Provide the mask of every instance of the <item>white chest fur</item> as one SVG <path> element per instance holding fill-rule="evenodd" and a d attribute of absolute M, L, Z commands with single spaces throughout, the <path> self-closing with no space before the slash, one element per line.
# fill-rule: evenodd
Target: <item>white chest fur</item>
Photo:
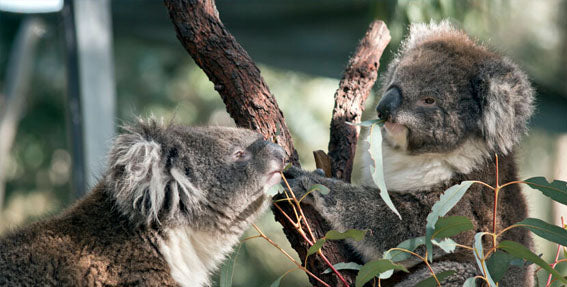
<path fill-rule="evenodd" d="M 467 140 L 462 146 L 455 150 L 447 153 L 428 153 L 416 155 L 411 155 L 403 151 L 392 148 L 387 143 L 383 143 L 383 161 L 385 181 L 388 189 L 400 192 L 409 192 L 423 190 L 428 190 L 433 186 L 443 182 L 452 178 L 456 172 L 465 174 L 471 172 L 490 156 L 486 145 L 480 141 L 476 140 Z M 363 183 L 373 185 L 369 172 L 363 177 Z M 370 160 L 365 160 L 365 164 L 375 164 Z"/>
<path fill-rule="evenodd" d="M 222 262 L 226 255 L 232 251 L 232 247 L 238 242 L 238 237 L 225 236 L 221 237 L 216 234 L 195 231 L 186 227 L 167 230 L 167 238 L 161 241 L 159 246 L 162 254 L 169 265 L 172 277 L 182 286 L 188 286 L 197 287 L 210 285 L 209 277 L 211 272 L 215 271 L 218 265 Z"/>

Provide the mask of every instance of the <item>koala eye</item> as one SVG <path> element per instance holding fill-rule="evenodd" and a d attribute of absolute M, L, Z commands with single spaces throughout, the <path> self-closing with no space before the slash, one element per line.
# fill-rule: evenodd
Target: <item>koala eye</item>
<path fill-rule="evenodd" d="M 419 100 L 418 105 L 423 106 L 433 106 L 436 102 L 436 100 L 432 97 L 426 97 Z"/>
<path fill-rule="evenodd" d="M 250 154 L 248 151 L 242 150 L 236 150 L 233 154 L 233 159 L 237 161 L 242 161 L 247 160 L 250 158 Z"/>

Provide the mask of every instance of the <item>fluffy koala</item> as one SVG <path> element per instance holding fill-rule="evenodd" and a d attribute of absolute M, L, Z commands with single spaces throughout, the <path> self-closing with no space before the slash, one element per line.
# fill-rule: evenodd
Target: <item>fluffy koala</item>
<path fill-rule="evenodd" d="M 292 178 L 293 192 L 304 193 L 312 184 L 319 183 L 331 188 L 331 193 L 324 195 L 314 193 L 310 199 L 311 203 L 330 222 L 334 229 L 342 231 L 353 228 L 371 230 L 362 242 L 349 242 L 364 261 L 381 257 L 384 251 L 394 247 L 404 240 L 425 235 L 426 218 L 432 207 L 446 189 L 465 180 L 479 180 L 495 185 L 495 153 L 499 156 L 500 183 L 517 180 L 517 168 L 514 162 L 514 150 L 521 137 L 525 134 L 527 122 L 533 111 L 533 90 L 525 74 L 507 58 L 498 55 L 473 41 L 464 33 L 454 28 L 447 21 L 439 24 L 420 24 L 411 26 L 409 35 L 403 43 L 397 56 L 389 66 L 383 78 L 383 96 L 377 107 L 378 116 L 386 121 L 383 129 L 383 156 L 385 179 L 391 197 L 404 220 L 400 220 L 381 200 L 377 187 L 356 186 L 297 169 L 290 170 L 286 176 Z M 473 220 L 474 230 L 455 237 L 456 242 L 471 246 L 475 232 L 492 230 L 493 206 L 493 191 L 475 183 L 449 214 L 465 216 Z M 443 282 L 443 286 L 461 286 L 466 279 L 479 274 L 472 254 L 469 250 L 459 249 L 456 253 L 436 257 L 432 266 L 435 271 L 454 270 L 458 272 Z M 499 230 L 524 219 L 527 214 L 526 202 L 517 185 L 511 185 L 501 191 L 496 223 Z M 410 276 L 403 272 L 384 282 L 381 286 L 410 286 L 430 276 L 426 267 L 416 261 L 407 263 L 411 270 Z M 533 286 L 533 270 L 523 267 L 512 267 L 500 282 L 500 286 Z M 526 230 L 514 229 L 505 233 L 499 240 L 512 240 L 531 247 L 531 238 Z"/>
<path fill-rule="evenodd" d="M 209 286 L 209 275 L 238 241 L 240 236 L 249 224 L 270 204 L 264 190 L 279 182 L 285 154 L 279 146 L 264 140 L 260 134 L 244 129 L 216 127 L 205 128 L 158 124 L 152 121 L 129 126 L 115 141 L 111 151 L 108 169 L 99 184 L 83 199 L 59 216 L 33 224 L 0 239 L 0 286 Z"/>

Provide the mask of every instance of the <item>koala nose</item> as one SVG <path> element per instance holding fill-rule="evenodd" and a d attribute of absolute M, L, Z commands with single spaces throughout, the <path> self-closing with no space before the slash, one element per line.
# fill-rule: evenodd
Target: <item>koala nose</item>
<path fill-rule="evenodd" d="M 392 113 L 395 110 L 401 105 L 402 98 L 400 92 L 398 88 L 390 88 L 384 95 L 378 104 L 376 110 L 377 110 L 378 118 L 385 120 L 389 120 Z"/>
<path fill-rule="evenodd" d="M 266 142 L 264 149 L 267 153 L 268 154 L 274 156 L 277 160 L 283 164 L 283 163 L 286 158 L 286 154 L 283 148 L 276 144 L 271 142 Z"/>

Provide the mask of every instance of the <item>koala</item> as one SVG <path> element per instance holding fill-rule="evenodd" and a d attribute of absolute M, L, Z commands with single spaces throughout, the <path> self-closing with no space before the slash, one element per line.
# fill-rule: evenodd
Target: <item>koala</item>
<path fill-rule="evenodd" d="M 385 120 L 382 145 L 385 182 L 393 202 L 402 216 L 402 221 L 382 202 L 377 187 L 352 185 L 335 179 L 326 178 L 315 172 L 307 172 L 293 167 L 285 173 L 292 183 L 292 190 L 301 197 L 312 184 L 323 184 L 332 191 L 328 194 L 311 193 L 308 200 L 336 230 L 343 231 L 350 229 L 370 230 L 363 241 L 348 243 L 363 261 L 380 258 L 385 251 L 408 239 L 425 235 L 426 218 L 434 204 L 446 189 L 465 180 L 479 180 L 495 186 L 495 154 L 499 159 L 499 184 L 517 180 L 517 167 L 514 161 L 514 152 L 519 141 L 527 130 L 527 123 L 533 111 L 534 91 L 525 73 L 507 58 L 503 57 L 476 43 L 464 33 L 447 22 L 411 25 L 409 36 L 404 40 L 398 53 L 383 77 L 383 95 L 377 107 L 378 118 Z M 461 200 L 448 214 L 465 216 L 473 221 L 474 229 L 453 238 L 456 242 L 471 246 L 476 232 L 492 230 L 494 191 L 474 183 Z M 467 278 L 480 274 L 471 251 L 459 248 L 452 254 L 436 253 L 432 266 L 436 273 L 451 270 L 458 271 L 443 282 L 442 286 L 461 286 Z M 510 185 L 500 191 L 496 223 L 497 231 L 522 220 L 527 216 L 526 203 L 518 185 Z M 418 260 L 405 263 L 412 273 L 396 273 L 391 279 L 382 281 L 382 286 L 412 286 L 430 276 L 429 270 Z M 500 282 L 500 286 L 533 286 L 533 268 L 512 266 Z M 506 232 L 499 240 L 513 240 L 531 248 L 532 240 L 527 230 L 517 228 Z"/>
<path fill-rule="evenodd" d="M 210 286 L 209 275 L 233 248 L 246 228 L 269 204 L 266 189 L 281 181 L 280 173 L 286 157 L 283 148 L 264 140 L 260 134 L 246 129 L 219 127 L 190 127 L 172 124 L 160 124 L 151 120 L 128 126 L 115 140 L 109 156 L 108 168 L 101 180 L 86 197 L 58 216 L 31 225 L 0 238 L 0 286 Z"/>

